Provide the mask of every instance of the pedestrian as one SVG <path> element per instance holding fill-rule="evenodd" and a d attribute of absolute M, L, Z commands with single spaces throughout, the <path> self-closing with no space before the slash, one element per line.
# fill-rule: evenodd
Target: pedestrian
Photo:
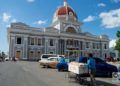
<path fill-rule="evenodd" d="M 93 57 L 93 54 L 91 53 L 89 53 L 88 56 L 89 57 L 87 61 L 88 68 L 90 76 L 91 82 L 91 86 L 97 86 L 95 80 L 96 67 L 96 63 Z"/>
<path fill-rule="evenodd" d="M 15 63 L 16 61 L 16 59 L 14 55 L 12 59 Z"/>

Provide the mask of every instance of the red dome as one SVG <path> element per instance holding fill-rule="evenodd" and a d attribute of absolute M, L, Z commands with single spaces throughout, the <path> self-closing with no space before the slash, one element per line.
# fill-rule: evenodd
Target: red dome
<path fill-rule="evenodd" d="M 72 12 L 75 17 L 77 18 L 77 16 L 75 12 L 69 7 L 67 6 L 62 6 L 64 7 L 60 7 L 57 12 L 56 15 L 60 16 L 58 15 L 65 15 L 70 13 L 68 12 Z"/>

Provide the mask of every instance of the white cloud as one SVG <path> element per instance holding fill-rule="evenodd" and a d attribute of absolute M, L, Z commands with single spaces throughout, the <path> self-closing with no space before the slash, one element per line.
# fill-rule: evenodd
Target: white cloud
<path fill-rule="evenodd" d="M 31 3 L 35 1 L 36 0 L 28 0 L 26 1 Z"/>
<path fill-rule="evenodd" d="M 15 19 L 11 19 L 9 23 L 9 24 L 6 25 L 7 28 L 10 27 L 10 23 L 16 23 L 18 21 Z"/>
<path fill-rule="evenodd" d="M 109 45 L 110 49 L 111 47 L 115 47 L 116 44 L 116 40 L 114 39 L 110 41 Z"/>
<path fill-rule="evenodd" d="M 99 7 L 105 7 L 107 5 L 103 3 L 99 3 L 98 6 Z"/>
<path fill-rule="evenodd" d="M 39 20 L 33 23 L 35 24 L 42 25 L 42 24 L 46 24 L 46 21 L 44 20 Z"/>
<path fill-rule="evenodd" d="M 112 10 L 108 12 L 104 12 L 100 13 L 99 17 L 102 19 L 102 26 L 104 26 L 106 28 L 111 28 L 120 27 L 120 8 L 118 9 Z"/>
<path fill-rule="evenodd" d="M 14 23 L 18 21 L 16 19 L 12 19 L 11 22 L 12 23 Z"/>
<path fill-rule="evenodd" d="M 11 15 L 7 14 L 9 13 L 4 12 L 2 18 L 3 22 L 7 22 L 11 19 Z"/>
<path fill-rule="evenodd" d="M 2 15 L 2 22 L 7 26 L 5 27 L 10 27 L 10 23 L 14 23 L 18 21 L 13 17 L 13 16 L 6 12 L 5 11 Z"/>
<path fill-rule="evenodd" d="M 112 2 L 119 3 L 120 1 L 120 0 L 111 0 Z"/>
<path fill-rule="evenodd" d="M 91 16 L 89 16 L 82 21 L 84 22 L 89 22 L 94 21 L 95 17 L 90 15 Z"/>
<path fill-rule="evenodd" d="M 10 26 L 10 24 L 6 25 L 7 28 L 11 27 Z"/>

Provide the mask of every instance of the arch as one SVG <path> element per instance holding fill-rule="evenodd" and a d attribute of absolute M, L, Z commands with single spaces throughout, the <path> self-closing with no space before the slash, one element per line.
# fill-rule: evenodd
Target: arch
<path fill-rule="evenodd" d="M 75 26 L 71 25 L 69 25 L 65 27 L 64 31 L 66 32 L 73 33 L 77 33 L 78 31 Z"/>
<path fill-rule="evenodd" d="M 72 33 L 76 33 L 76 30 L 72 27 L 68 27 L 66 31 L 67 32 Z"/>

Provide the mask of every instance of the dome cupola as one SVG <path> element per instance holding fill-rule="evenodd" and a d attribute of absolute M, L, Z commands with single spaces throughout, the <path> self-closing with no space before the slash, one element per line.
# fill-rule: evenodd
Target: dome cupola
<path fill-rule="evenodd" d="M 77 20 L 77 16 L 73 9 L 70 7 L 66 1 L 67 0 L 64 0 L 64 5 L 57 9 L 57 10 L 54 15 L 53 22 L 57 20 L 58 19 L 68 19 Z"/>
<path fill-rule="evenodd" d="M 67 15 L 71 15 L 77 18 L 77 17 L 76 13 L 72 10 L 73 9 L 68 6 L 64 6 L 62 7 L 61 7 L 57 10 L 56 15 L 56 16 Z"/>

